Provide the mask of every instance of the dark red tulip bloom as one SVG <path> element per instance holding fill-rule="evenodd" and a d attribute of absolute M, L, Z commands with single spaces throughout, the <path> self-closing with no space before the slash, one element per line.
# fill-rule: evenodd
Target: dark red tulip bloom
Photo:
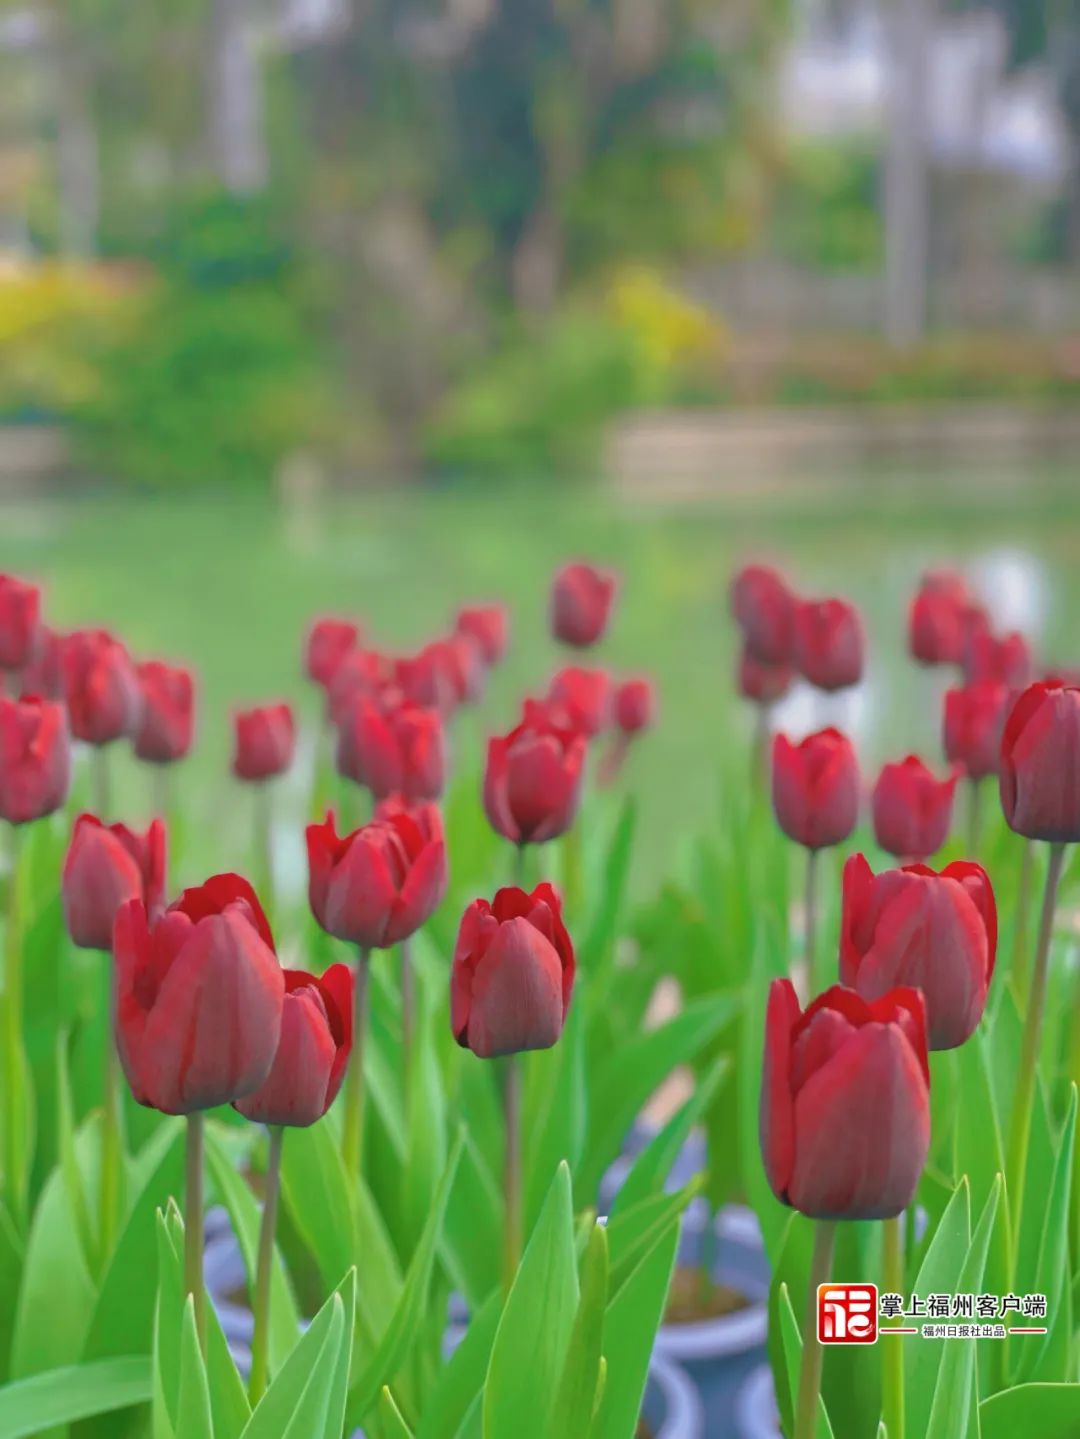
<path fill-rule="evenodd" d="M 174 762 L 186 756 L 192 744 L 194 721 L 194 682 L 190 669 L 152 660 L 136 665 L 136 675 L 141 693 L 141 711 L 134 743 L 136 757 L 147 762 L 161 764 Z"/>
<path fill-rule="evenodd" d="M 823 690 L 834 691 L 857 684 L 862 679 L 864 656 L 864 638 L 861 620 L 854 606 L 840 598 L 799 603 L 795 608 L 794 649 L 796 667 L 810 683 Z"/>
<path fill-rule="evenodd" d="M 773 805 L 780 827 L 790 839 L 813 850 L 839 844 L 849 837 L 857 824 L 859 801 L 859 771 L 854 749 L 849 739 L 833 727 L 806 737 L 797 747 L 784 734 L 778 734 L 773 741 L 772 786 Z"/>
<path fill-rule="evenodd" d="M 18 701 L 0 696 L 0 817 L 12 824 L 22 824 L 52 813 L 61 807 L 67 798 L 71 773 L 70 741 L 65 710 L 61 704 L 30 697 Z"/>
<path fill-rule="evenodd" d="M 124 645 L 103 630 L 82 630 L 68 635 L 62 640 L 61 659 L 67 709 L 74 738 L 99 747 L 135 733 L 140 716 L 141 696 L 133 664 Z"/>
<path fill-rule="evenodd" d="M 560 715 L 564 728 L 578 731 L 589 737 L 595 736 L 607 726 L 611 710 L 611 682 L 608 673 L 601 669 L 568 667 L 559 671 L 552 679 L 547 696 L 547 706 L 550 713 Z"/>
<path fill-rule="evenodd" d="M 509 643 L 510 629 L 507 608 L 499 603 L 489 605 L 464 607 L 458 611 L 455 625 L 457 632 L 468 634 L 478 643 L 486 663 L 490 666 L 497 664 L 504 658 Z"/>
<path fill-rule="evenodd" d="M 385 705 L 363 696 L 356 702 L 352 715 L 339 728 L 337 758 L 339 772 L 366 786 L 378 800 L 399 791 L 413 801 L 439 798 L 445 786 L 446 772 L 446 745 L 442 721 L 438 711 L 403 702 L 393 692 L 384 697 Z"/>
<path fill-rule="evenodd" d="M 743 635 L 745 651 L 759 664 L 775 668 L 786 666 L 792 662 L 794 647 L 795 596 L 779 573 L 768 566 L 752 564 L 742 568 L 734 577 L 730 593 L 731 611 Z"/>
<path fill-rule="evenodd" d="M 607 628 L 617 588 L 617 577 L 582 561 L 565 565 L 554 577 L 550 598 L 550 622 L 554 638 L 574 647 L 585 648 L 592 646 L 602 638 Z"/>
<path fill-rule="evenodd" d="M 1027 688 L 1016 701 L 1007 718 L 1003 734 L 999 773 L 1002 808 L 1010 828 L 1026 837 L 1062 843 L 1080 841 L 1080 689 L 1037 683 Z"/>
<path fill-rule="evenodd" d="M 874 875 L 863 854 L 849 856 L 844 869 L 840 961 L 840 980 L 871 1002 L 900 985 L 921 991 L 925 1003 L 929 1049 L 940 1050 L 957 1047 L 971 1037 L 983 1014 L 996 957 L 997 933 L 996 905 L 989 877 L 977 863 L 953 862 L 939 873 L 921 864 Z"/>
<path fill-rule="evenodd" d="M 776 702 L 787 694 L 795 677 L 795 670 L 788 664 L 774 665 L 758 660 L 745 645 L 740 655 L 737 675 L 739 692 L 745 698 L 759 705 L 768 705 Z"/>
<path fill-rule="evenodd" d="M 401 809 L 384 811 L 384 816 L 339 839 L 332 814 L 321 825 L 309 825 L 306 832 L 309 864 L 309 899 L 312 912 L 324 931 L 364 948 L 387 948 L 407 938 L 424 924 L 444 898 L 447 884 L 447 861 L 441 821 L 436 806 L 428 805 L 416 810 Z"/>
<path fill-rule="evenodd" d="M 209 879 L 200 887 L 188 889 L 159 917 L 150 922 L 141 899 L 128 900 L 117 912 L 113 938 L 115 973 L 114 1023 L 118 1054 L 137 1102 L 170 1114 L 185 1114 L 241 1099 L 258 1089 L 270 1072 L 280 1035 L 285 982 L 266 919 L 252 886 L 237 874 L 222 874 Z"/>
<path fill-rule="evenodd" d="M 969 778 L 977 780 L 997 772 L 1002 734 L 1009 697 L 1008 688 L 995 681 L 983 681 L 948 690 L 945 695 L 943 736 L 945 753 L 949 761 L 962 767 Z"/>
<path fill-rule="evenodd" d="M 304 657 L 305 671 L 309 679 L 324 687 L 329 684 L 341 663 L 358 645 L 360 638 L 359 626 L 351 620 L 331 617 L 320 617 L 313 622 L 306 636 Z"/>
<path fill-rule="evenodd" d="M 295 724 L 291 707 L 285 701 L 233 713 L 235 740 L 232 770 L 238 778 L 249 781 L 261 781 L 284 772 L 291 766 L 295 749 Z"/>
<path fill-rule="evenodd" d="M 573 945 L 563 923 L 559 893 L 550 884 L 542 883 L 530 894 L 516 887 L 499 889 L 492 902 L 477 898 L 464 912 L 455 948 L 451 977 L 451 1022 L 455 1039 L 482 1059 L 552 1047 L 561 1035 L 570 1003 L 575 973 Z"/>
<path fill-rule="evenodd" d="M 928 575 L 912 602 L 909 614 L 909 646 L 913 659 L 925 665 L 960 664 L 964 657 L 967 628 L 965 609 L 968 602 L 966 587 L 957 576 L 954 583 L 936 583 Z"/>
<path fill-rule="evenodd" d="M 457 672 L 457 661 L 444 642 L 436 641 L 423 647 L 416 655 L 398 658 L 395 667 L 395 683 L 409 703 L 423 708 L 436 710 L 445 715 L 451 714 L 459 701 L 458 694 L 459 676 Z"/>
<path fill-rule="evenodd" d="M 40 625 L 33 655 L 21 674 L 20 684 L 21 694 L 25 696 L 33 695 L 55 700 L 64 698 L 64 688 L 62 664 L 63 641 L 60 635 L 46 625 Z"/>
<path fill-rule="evenodd" d="M 528 702 L 522 723 L 507 735 L 489 740 L 483 788 L 483 804 L 489 821 L 498 833 L 517 844 L 545 842 L 562 834 L 573 824 L 579 803 L 586 747 L 585 735 L 562 726 L 543 704 Z"/>
<path fill-rule="evenodd" d="M 872 1003 L 840 985 L 828 989 L 802 1012 L 793 984 L 784 978 L 772 981 L 767 1008 L 760 1113 L 760 1140 L 765 1169 L 772 1190 L 781 1201 L 811 1218 L 864 1220 L 896 1217 L 912 1202 L 927 1155 L 930 1135 L 929 1078 L 924 1003 L 919 992 L 899 987 Z"/>
<path fill-rule="evenodd" d="M 393 683 L 394 662 L 376 650 L 355 648 L 341 661 L 326 687 L 328 716 L 334 725 L 340 725 L 351 716 L 360 696 L 380 695 L 388 689 L 396 689 Z M 398 692 L 398 702 L 405 697 Z"/>
<path fill-rule="evenodd" d="M 353 974 L 346 964 L 333 964 L 320 978 L 299 970 L 284 969 L 284 996 L 279 1044 L 269 1074 L 260 1087 L 233 1105 L 247 1119 L 271 1126 L 309 1127 L 325 1115 L 340 1090 L 352 1044 Z"/>
<path fill-rule="evenodd" d="M 1029 642 L 1018 630 L 997 637 L 987 629 L 976 629 L 967 642 L 965 656 L 965 677 L 968 683 L 997 682 L 1014 691 L 1024 688 L 1030 683 L 1034 668 Z"/>
<path fill-rule="evenodd" d="M 624 735 L 630 736 L 652 727 L 656 717 L 656 695 L 654 686 L 647 677 L 637 677 L 626 680 L 616 687 L 614 697 L 613 709 L 615 724 Z"/>
<path fill-rule="evenodd" d="M 0 574 L 0 668 L 22 672 L 32 661 L 37 648 L 40 623 L 40 591 L 37 586 L 6 574 Z"/>
<path fill-rule="evenodd" d="M 897 858 L 922 859 L 936 852 L 944 844 L 950 830 L 954 793 L 959 774 L 955 772 L 943 780 L 938 780 L 918 757 L 909 755 L 902 762 L 884 764 L 874 789 L 872 800 L 873 823 L 878 845 Z"/>
<path fill-rule="evenodd" d="M 122 824 L 105 825 L 93 815 L 83 814 L 76 819 L 62 872 L 61 888 L 67 931 L 77 947 L 111 951 L 115 916 L 121 905 L 132 899 L 139 899 L 152 918 L 163 906 L 166 874 L 166 833 L 162 820 L 154 820 L 142 836 Z"/>
<path fill-rule="evenodd" d="M 445 669 L 450 681 L 453 705 L 478 703 L 483 697 L 487 680 L 487 663 L 480 642 L 467 632 L 456 632 L 441 642 L 445 653 Z"/>

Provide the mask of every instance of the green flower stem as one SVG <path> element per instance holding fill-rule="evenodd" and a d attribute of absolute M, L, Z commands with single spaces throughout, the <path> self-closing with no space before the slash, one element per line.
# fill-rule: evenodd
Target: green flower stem
<path fill-rule="evenodd" d="M 204 1351 L 206 1330 L 205 1295 L 203 1276 L 203 1233 L 204 1229 L 203 1178 L 203 1136 L 204 1116 L 200 1111 L 187 1116 L 185 1169 L 186 1174 L 184 1279 L 186 1293 L 192 1295 L 198 1336 Z"/>
<path fill-rule="evenodd" d="M 415 973 L 413 967 L 410 942 L 407 938 L 399 944 L 401 999 L 402 1039 L 402 1063 L 404 1084 L 408 1087 L 415 1029 L 416 1009 Z"/>
<path fill-rule="evenodd" d="M 1015 927 L 1012 950 L 1012 972 L 1018 1000 L 1022 1008 L 1026 1006 L 1026 964 L 1035 853 L 1035 840 L 1024 839 L 1017 899 Z"/>
<path fill-rule="evenodd" d="M 1010 1203 L 1010 1227 L 1015 1254 L 1023 1203 L 1032 1107 L 1035 1097 L 1037 1072 L 1046 997 L 1049 955 L 1057 895 L 1065 854 L 1064 843 L 1052 843 L 1044 891 L 1038 939 L 1025 1020 L 1020 1061 L 1014 1092 L 1006 1162 L 1007 1191 Z"/>
<path fill-rule="evenodd" d="M 367 1015 L 370 950 L 360 946 L 354 971 L 353 1043 L 345 1079 L 345 1107 L 342 1155 L 347 1174 L 351 1177 L 359 1173 L 361 1165 L 363 1138 L 364 1079 L 363 1070 Z"/>
<path fill-rule="evenodd" d="M 22 959 L 19 902 L 19 880 L 20 832 L 18 826 L 8 825 L 7 830 L 9 861 L 7 908 L 4 942 L 4 978 L 3 1001 L 4 1035 L 3 1054 L 3 1172 L 8 1205 L 16 1224 L 20 1226 L 25 1218 L 24 1127 L 22 1115 L 27 1080 L 22 1063 Z"/>
<path fill-rule="evenodd" d="M 808 849 L 805 878 L 805 895 L 804 902 L 805 924 L 805 955 L 807 994 L 810 999 L 819 992 L 819 977 L 817 973 L 816 957 L 817 861 L 819 852 L 815 849 Z"/>
<path fill-rule="evenodd" d="M 506 1057 L 503 1068 L 503 1093 L 505 1124 L 504 1201 L 505 1208 L 503 1292 L 508 1294 L 520 1263 L 523 1242 L 521 1124 L 521 1076 L 519 1055 L 512 1054 Z"/>
<path fill-rule="evenodd" d="M 968 780 L 967 835 L 968 859 L 977 861 L 981 836 L 981 822 L 983 781 L 977 778 L 972 778 Z"/>
<path fill-rule="evenodd" d="M 119 1229 L 124 1157 L 124 1149 L 121 1129 L 120 1080 L 115 1041 L 110 1024 L 105 1033 L 103 1061 L 103 1118 L 101 1159 L 99 1181 L 99 1227 L 101 1268 L 103 1273 L 116 1242 Z"/>
<path fill-rule="evenodd" d="M 527 869 L 527 846 L 523 843 L 519 843 L 515 847 L 511 881 L 513 885 L 522 888 L 526 887 Z"/>
<path fill-rule="evenodd" d="M 151 792 L 151 810 L 152 816 L 167 822 L 170 815 L 170 795 L 171 787 L 170 764 L 158 763 L 149 765 Z"/>
<path fill-rule="evenodd" d="M 274 903 L 273 840 L 273 809 L 271 780 L 262 780 L 253 785 L 254 794 L 253 805 L 254 845 L 259 882 L 258 887 L 259 897 L 267 913 L 272 915 Z"/>
<path fill-rule="evenodd" d="M 881 1344 L 882 1376 L 882 1415 L 889 1439 L 904 1439 L 904 1371 L 903 1342 L 898 1339 L 890 1339 L 888 1344 Z M 903 1268 L 903 1215 L 882 1221 L 883 1256 L 883 1288 L 886 1293 L 905 1294 Z"/>
<path fill-rule="evenodd" d="M 95 815 L 103 821 L 107 821 L 111 800 L 110 767 L 107 746 L 97 745 L 91 749 L 91 781 L 92 797 Z"/>
<path fill-rule="evenodd" d="M 796 1406 L 793 1439 L 814 1439 L 816 1428 L 821 1382 L 823 1351 L 817 1337 L 817 1292 L 820 1285 L 828 1282 L 834 1256 L 836 1221 L 819 1220 L 816 1224 L 810 1276 L 804 1317 L 802 1359 L 799 1388 Z"/>
<path fill-rule="evenodd" d="M 279 1195 L 282 1151 L 285 1129 L 281 1126 L 271 1126 L 269 1130 L 269 1149 L 263 1209 L 261 1220 L 253 1307 L 254 1327 L 251 1352 L 251 1369 L 249 1385 L 249 1398 L 254 1409 L 267 1388 L 270 1291 Z"/>

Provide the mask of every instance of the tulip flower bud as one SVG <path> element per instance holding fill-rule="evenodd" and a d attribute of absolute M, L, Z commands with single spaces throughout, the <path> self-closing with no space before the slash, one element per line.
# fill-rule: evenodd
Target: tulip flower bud
<path fill-rule="evenodd" d="M 998 772 L 1001 738 L 1010 694 L 1005 686 L 994 681 L 982 681 L 948 690 L 945 696 L 943 741 L 946 757 L 952 764 L 961 766 L 968 777 L 974 781 Z"/>
<path fill-rule="evenodd" d="M 989 877 L 977 863 L 954 862 L 938 873 L 920 864 L 874 875 L 863 854 L 848 858 L 844 868 L 840 961 L 840 980 L 871 1002 L 898 986 L 921 990 L 925 1004 L 929 1049 L 940 1050 L 957 1047 L 971 1036 L 983 1015 L 996 957 L 997 933 L 996 905 Z"/>
<path fill-rule="evenodd" d="M 457 665 L 455 659 L 443 642 L 437 641 L 424 646 L 416 655 L 399 658 L 395 665 L 395 682 L 407 701 L 414 706 L 437 711 L 443 715 L 451 714 L 459 701 Z"/>
<path fill-rule="evenodd" d="M 151 917 L 155 917 L 164 900 L 166 861 L 166 835 L 163 823 L 155 819 L 143 836 L 121 824 L 105 825 L 93 815 L 83 813 L 76 820 L 62 872 L 61 888 L 66 925 L 73 943 L 80 948 L 111 951 L 115 916 L 122 904 L 137 898 Z"/>
<path fill-rule="evenodd" d="M 38 587 L 10 575 L 0 574 L 0 668 L 13 671 L 23 671 L 32 661 L 37 647 L 40 625 L 40 592 Z"/>
<path fill-rule="evenodd" d="M 340 772 L 369 788 L 377 800 L 398 792 L 414 801 L 439 798 L 445 786 L 446 772 L 445 734 L 439 712 L 401 701 L 397 691 L 389 691 L 378 703 L 374 698 L 361 696 L 338 730 L 337 764 Z"/>
<path fill-rule="evenodd" d="M 352 717 L 356 704 L 360 697 L 378 695 L 391 686 L 393 663 L 385 656 L 373 650 L 356 648 L 343 658 L 326 686 L 328 716 L 335 726 L 340 726 Z M 405 697 L 399 694 L 398 703 Z"/>
<path fill-rule="evenodd" d="M 938 780 L 919 758 L 909 755 L 902 762 L 884 764 L 874 789 L 872 799 L 873 826 L 878 844 L 889 853 L 899 858 L 923 859 L 937 851 L 945 843 L 951 824 L 954 793 L 959 774 L 955 772 L 944 780 Z"/>
<path fill-rule="evenodd" d="M 489 740 L 483 788 L 483 803 L 488 820 L 497 832 L 516 844 L 545 842 L 562 834 L 573 824 L 579 803 L 586 747 L 585 736 L 562 726 L 543 704 L 528 702 L 522 723 L 507 735 Z"/>
<path fill-rule="evenodd" d="M 458 611 L 455 626 L 459 633 L 469 634 L 479 645 L 487 666 L 494 666 L 504 658 L 509 642 L 509 617 L 505 606 L 498 604 L 466 607 Z"/>
<path fill-rule="evenodd" d="M 776 735 L 773 745 L 772 788 L 773 805 L 780 827 L 789 838 L 812 850 L 839 844 L 849 837 L 857 824 L 859 799 L 859 772 L 855 753 L 850 741 L 836 729 L 830 728 L 809 736 L 796 747 L 782 734 Z"/>
<path fill-rule="evenodd" d="M 928 575 L 912 602 L 909 614 L 909 648 L 913 659 L 925 665 L 961 664 L 964 654 L 966 630 L 965 607 L 967 600 L 966 588 L 958 577 L 954 583 L 937 583 Z"/>
<path fill-rule="evenodd" d="M 574 983 L 575 961 L 572 944 L 563 923 L 559 893 L 550 884 L 542 883 L 530 894 L 515 887 L 499 889 L 492 902 L 477 898 L 463 914 L 452 963 L 451 984 L 451 1023 L 455 1039 L 483 1059 L 554 1046 L 562 1032 Z"/>
<path fill-rule="evenodd" d="M 62 667 L 62 639 L 55 631 L 45 625 L 40 625 L 32 657 L 21 673 L 21 693 L 23 697 L 33 695 L 52 700 L 61 700 L 65 697 Z"/>
<path fill-rule="evenodd" d="M 139 721 L 141 696 L 133 665 L 125 647 L 104 630 L 82 630 L 68 635 L 62 640 L 61 659 L 66 703 L 72 732 L 75 738 L 97 747 L 134 734 Z"/>
<path fill-rule="evenodd" d="M 648 678 L 636 677 L 625 681 L 616 688 L 613 707 L 615 723 L 624 736 L 632 736 L 653 726 L 656 716 L 656 696 L 654 687 Z"/>
<path fill-rule="evenodd" d="M 260 1087 L 246 1097 L 233 1101 L 233 1107 L 248 1119 L 271 1126 L 309 1127 L 328 1111 L 342 1084 L 352 1043 L 353 975 L 347 964 L 333 964 L 319 978 L 300 970 L 283 970 L 284 992 L 280 1037 L 270 1072 Z"/>
<path fill-rule="evenodd" d="M 564 727 L 594 737 L 608 725 L 611 707 L 611 680 L 606 670 L 566 667 L 558 672 L 551 681 L 547 696 L 547 705 L 551 712 L 560 714 Z"/>
<path fill-rule="evenodd" d="M 996 682 L 1013 691 L 1020 690 L 1030 683 L 1034 668 L 1030 647 L 1025 637 L 1018 630 L 997 637 L 987 628 L 978 627 L 970 636 L 966 645 L 964 666 L 965 678 L 968 683 Z"/>
<path fill-rule="evenodd" d="M 864 639 L 862 624 L 857 610 L 848 602 L 837 599 L 797 603 L 794 622 L 794 655 L 797 668 L 810 683 L 825 691 L 834 691 L 860 683 L 863 671 Z"/>
<path fill-rule="evenodd" d="M 761 1148 L 768 1181 L 778 1199 L 811 1218 L 864 1220 L 896 1217 L 912 1202 L 927 1155 L 930 1135 L 929 1080 L 924 1004 L 919 992 L 900 987 L 871 1003 L 839 985 L 818 996 L 803 1013 L 790 980 L 773 980 L 767 1007 L 760 1113 Z"/>
<path fill-rule="evenodd" d="M 118 1054 L 137 1102 L 169 1114 L 186 1114 L 240 1099 L 260 1088 L 271 1070 L 281 1031 L 284 981 L 267 921 L 251 885 L 237 874 L 222 874 L 188 890 L 159 917 L 150 922 L 142 900 L 131 899 L 119 908 L 114 928 L 115 994 L 114 1022 Z"/>
<path fill-rule="evenodd" d="M 0 696 L 0 817 L 12 824 L 26 823 L 52 813 L 65 803 L 70 783 L 71 765 L 70 744 L 65 710 L 61 704 L 32 697 L 17 701 Z"/>
<path fill-rule="evenodd" d="M 388 806 L 381 817 L 339 839 L 331 813 L 321 825 L 309 825 L 306 832 L 309 867 L 309 903 L 317 922 L 330 934 L 364 948 L 387 948 L 408 938 L 430 917 L 445 896 L 447 881 L 446 850 L 438 808 L 429 804 L 409 810 Z"/>
<path fill-rule="evenodd" d="M 775 703 L 788 693 L 794 678 L 794 669 L 788 664 L 771 664 L 758 660 L 745 645 L 740 655 L 737 676 L 738 688 L 741 696 L 761 706 Z"/>
<path fill-rule="evenodd" d="M 733 578 L 730 594 L 731 611 L 742 633 L 745 653 L 760 665 L 776 668 L 786 667 L 792 661 L 794 640 L 795 597 L 784 580 L 777 571 L 767 566 L 752 564 L 742 568 Z"/>
<path fill-rule="evenodd" d="M 292 763 L 295 747 L 295 724 L 291 708 L 286 701 L 234 713 L 235 746 L 232 767 L 234 775 L 246 781 L 261 781 L 284 772 Z"/>
<path fill-rule="evenodd" d="M 590 648 L 602 638 L 607 628 L 617 588 L 617 578 L 613 573 L 601 570 L 583 561 L 565 565 L 554 577 L 550 598 L 550 623 L 554 637 L 564 643 L 579 648 Z"/>
<path fill-rule="evenodd" d="M 137 757 L 147 762 L 159 764 L 171 763 L 186 756 L 192 744 L 194 721 L 194 684 L 191 672 L 184 667 L 174 667 L 160 661 L 151 660 L 137 665 L 136 674 L 142 697 L 140 718 L 134 741 L 134 750 Z"/>
<path fill-rule="evenodd" d="M 1000 763 L 1000 795 L 1005 818 L 1013 831 L 1030 838 L 1062 843 L 1080 841 L 1080 688 L 1062 687 L 1038 683 L 1027 688 L 1015 702 L 1007 718 L 1003 734 Z"/>
<path fill-rule="evenodd" d="M 304 658 L 305 671 L 309 679 L 324 687 L 330 683 L 340 665 L 359 643 L 360 634 L 358 625 L 349 620 L 323 616 L 313 622 L 306 636 Z"/>

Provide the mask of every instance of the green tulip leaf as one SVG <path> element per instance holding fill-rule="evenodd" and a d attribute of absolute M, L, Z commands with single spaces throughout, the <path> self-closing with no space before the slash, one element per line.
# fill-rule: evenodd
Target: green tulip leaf
<path fill-rule="evenodd" d="M 1080 1383 L 1026 1383 L 987 1397 L 979 1406 L 981 1439 L 1015 1439 L 1019 1435 L 1029 1434 L 1040 1439 L 1074 1439 L 1080 1431 Z"/>
<path fill-rule="evenodd" d="M 193 1296 L 189 1294 L 185 1301 L 181 1328 L 176 1433 L 184 1439 L 214 1439 L 214 1432 L 207 1375 L 196 1328 Z"/>
<path fill-rule="evenodd" d="M 607 1238 L 604 1226 L 594 1223 L 583 1260 L 580 1297 L 552 1419 L 551 1432 L 555 1434 L 587 1434 L 596 1404 L 603 1353 L 603 1334 L 608 1295 L 608 1257 Z"/>
<path fill-rule="evenodd" d="M 781 1284 L 779 1291 L 779 1310 L 781 1334 L 788 1387 L 792 1395 L 798 1395 L 803 1355 L 803 1337 L 786 1284 Z M 823 1396 L 819 1395 L 815 1427 L 815 1439 L 833 1439 L 833 1431 Z"/>
<path fill-rule="evenodd" d="M 379 1413 L 383 1428 L 384 1439 L 414 1439 L 413 1432 L 406 1423 L 388 1387 L 384 1386 L 380 1394 Z"/>
<path fill-rule="evenodd" d="M 150 1361 L 146 1355 L 110 1359 L 43 1372 L 0 1388 L 0 1439 L 29 1439 L 55 1427 L 98 1415 L 118 1411 L 149 1401 L 152 1387 Z"/>
<path fill-rule="evenodd" d="M 417 1431 L 418 1439 L 454 1439 L 480 1395 L 502 1313 L 503 1296 L 497 1288 L 470 1321 L 464 1335 L 440 1373 L 423 1407 Z"/>

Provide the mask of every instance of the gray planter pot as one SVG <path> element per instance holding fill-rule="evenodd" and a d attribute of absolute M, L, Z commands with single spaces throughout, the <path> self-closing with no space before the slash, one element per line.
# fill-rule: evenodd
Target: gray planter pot
<path fill-rule="evenodd" d="M 642 1417 L 646 1420 L 656 1439 L 711 1439 L 711 1431 L 707 1431 L 704 1410 L 695 1386 L 685 1372 L 670 1361 L 654 1354 L 651 1364 L 642 1409 Z"/>
<path fill-rule="evenodd" d="M 776 1402 L 772 1371 L 768 1363 L 763 1363 L 753 1370 L 745 1380 L 736 1397 L 735 1408 L 735 1424 L 739 1439 L 782 1439 Z"/>

